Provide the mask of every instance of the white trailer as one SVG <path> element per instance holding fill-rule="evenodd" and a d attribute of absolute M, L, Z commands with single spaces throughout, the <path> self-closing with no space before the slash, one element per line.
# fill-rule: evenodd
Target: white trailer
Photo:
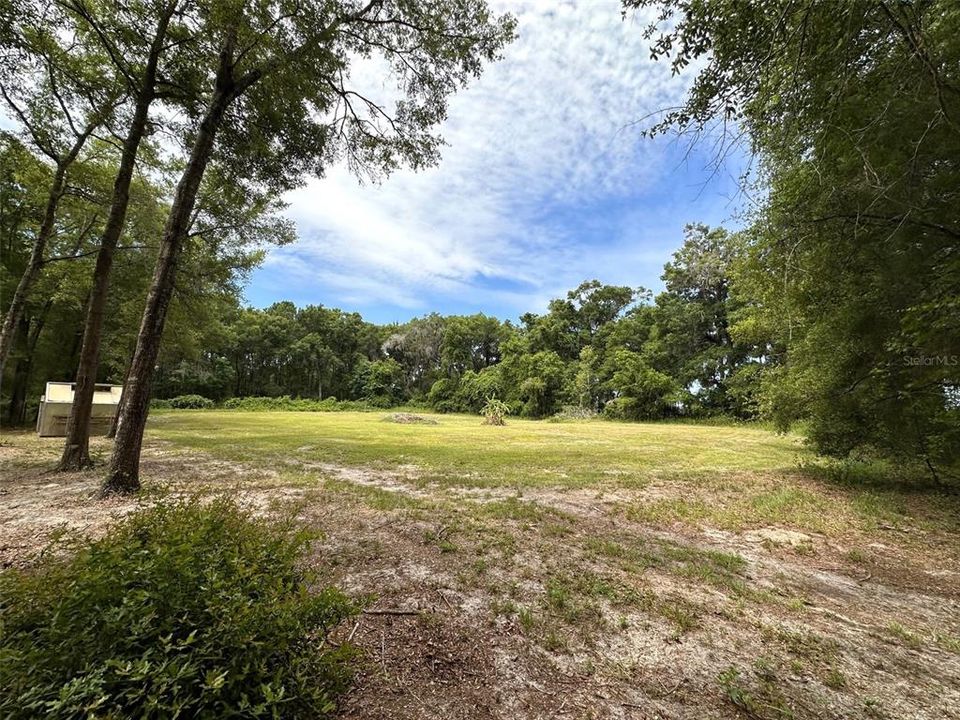
<path fill-rule="evenodd" d="M 37 432 L 40 437 L 62 437 L 66 435 L 66 428 L 74 397 L 75 383 L 63 382 L 47 382 L 45 394 L 41 397 L 37 422 Z M 106 435 L 109 431 L 118 408 L 123 385 L 96 384 L 91 412 L 90 435 Z"/>

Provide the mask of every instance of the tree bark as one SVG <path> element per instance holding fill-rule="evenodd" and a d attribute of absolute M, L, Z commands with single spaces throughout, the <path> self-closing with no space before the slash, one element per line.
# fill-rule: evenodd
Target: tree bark
<path fill-rule="evenodd" d="M 23 348 L 12 354 L 14 358 L 13 371 L 10 387 L 10 402 L 7 409 L 6 420 L 11 427 L 22 423 L 25 412 L 26 389 L 29 361 L 29 335 L 30 319 L 22 316 L 17 323 L 16 337 L 13 344 L 17 348 Z"/>
<path fill-rule="evenodd" d="M 134 114 L 123 146 L 118 174 L 115 180 L 110 212 L 102 235 L 93 278 L 93 286 L 89 300 L 71 410 L 66 429 L 67 435 L 63 453 L 57 469 L 61 471 L 78 470 L 92 465 L 89 454 L 89 429 L 93 398 L 97 376 L 103 321 L 115 251 L 124 228 L 129 199 L 129 191 L 138 152 L 148 122 L 150 106 L 155 97 L 158 66 L 168 26 L 175 4 L 172 3 L 159 21 L 136 100 Z"/>
<path fill-rule="evenodd" d="M 121 394 L 117 409 L 108 432 L 107 437 L 111 439 L 115 438 L 122 416 L 123 407 L 125 402 L 127 382 L 129 377 L 130 365 L 132 361 L 132 356 L 131 361 L 127 363 L 127 366 L 124 374 Z"/>
<path fill-rule="evenodd" d="M 168 308 L 174 287 L 179 258 L 188 232 L 197 195 L 205 170 L 214 149 L 215 136 L 228 106 L 235 96 L 233 83 L 228 83 L 232 69 L 232 48 L 227 59 L 222 58 L 215 91 L 200 127 L 187 165 L 181 176 L 164 232 L 124 392 L 124 397 L 108 474 L 101 488 L 101 496 L 136 492 L 139 488 L 139 465 L 143 435 L 148 414 L 152 381 Z"/>
<path fill-rule="evenodd" d="M 31 319 L 22 318 L 19 324 L 21 329 L 24 348 L 24 354 L 17 358 L 12 383 L 11 399 L 8 411 L 8 423 L 13 426 L 22 425 L 26 419 L 26 403 L 37 345 L 49 310 L 52 305 L 52 300 L 47 300 L 39 314 Z"/>

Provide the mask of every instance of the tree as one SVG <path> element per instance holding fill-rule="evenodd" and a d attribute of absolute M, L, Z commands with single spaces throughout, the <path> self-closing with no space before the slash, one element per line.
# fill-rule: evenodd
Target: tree
<path fill-rule="evenodd" d="M 90 275 L 98 249 L 96 241 L 109 208 L 112 182 L 116 173 L 116 157 L 95 140 L 88 146 L 91 156 L 74 166 L 69 190 L 58 206 L 57 233 L 51 240 L 44 269 L 24 307 L 2 387 L 5 423 L 20 424 L 31 418 L 46 380 L 71 381 L 78 361 L 85 308 L 90 291 Z M 268 206 L 258 217 L 251 206 L 240 217 L 236 209 L 226 213 L 209 201 L 210 195 L 223 196 L 223 189 L 205 188 L 197 231 L 184 258 L 185 276 L 175 290 L 160 363 L 170 384 L 202 386 L 202 394 L 217 398 L 234 385 L 230 370 L 207 351 L 223 347 L 227 341 L 224 320 L 236 312 L 242 279 L 263 255 L 245 241 L 266 242 L 285 229 L 286 223 L 273 224 Z M 114 382 L 122 381 L 136 340 L 136 325 L 152 269 L 156 237 L 161 233 L 167 207 L 164 186 L 139 173 L 133 179 L 127 220 L 117 255 L 106 311 L 98 377 Z M 0 297 L 7 298 L 29 256 L 35 220 L 43 211 L 43 202 L 52 168 L 34 158 L 20 142 L 8 135 L 0 138 L 0 253 Z M 232 224 L 242 229 L 238 233 L 228 229 Z"/>
<path fill-rule="evenodd" d="M 526 351 L 523 342 L 519 341 L 507 343 L 501 373 L 505 385 L 509 388 L 508 401 L 519 403 L 522 415 L 530 417 L 544 417 L 556 413 L 567 398 L 565 394 L 568 372 L 568 366 L 555 351 L 541 351 L 534 353 Z"/>
<path fill-rule="evenodd" d="M 214 152 L 217 133 L 223 136 L 221 163 L 269 186 L 282 189 L 298 181 L 303 170 L 322 168 L 324 163 L 343 157 L 356 172 L 386 173 L 404 163 L 416 168 L 437 161 L 440 139 L 430 131 L 446 115 L 446 97 L 481 71 L 483 61 L 493 60 L 514 32 L 512 18 L 494 19 L 482 0 L 457 4 L 371 2 L 364 6 L 279 0 L 250 12 L 242 5 L 232 5 L 209 17 L 211 25 L 204 34 L 218 49 L 214 82 L 207 90 L 207 105 L 196 127 L 189 156 L 173 200 L 130 371 L 123 412 L 104 492 L 129 491 L 138 488 L 138 465 L 154 368 L 182 245 L 188 231 L 197 189 Z M 376 53 L 391 63 L 403 94 L 392 113 L 348 85 L 350 56 Z"/>
<path fill-rule="evenodd" d="M 576 360 L 584 347 L 593 343 L 604 328 L 609 326 L 623 314 L 638 297 L 642 297 L 645 292 L 642 288 L 635 290 L 629 287 L 604 285 L 598 280 L 587 281 L 568 293 L 565 299 L 554 299 L 549 303 L 547 315 L 539 316 L 529 313 L 520 317 L 526 328 L 531 348 L 535 350 L 551 350 L 567 361 Z"/>
<path fill-rule="evenodd" d="M 676 389 L 676 383 L 671 377 L 652 368 L 640 354 L 623 349 L 617 351 L 608 359 L 610 379 L 607 383 L 608 387 L 616 396 L 605 405 L 605 413 L 611 417 L 634 420 L 662 417 L 671 406 L 671 397 Z"/>
<path fill-rule="evenodd" d="M 0 378 L 3 372 L 25 304 L 48 259 L 44 256 L 55 233 L 58 208 L 69 187 L 69 174 L 94 132 L 109 123 L 123 98 L 123 88 L 112 79 L 104 62 L 69 29 L 64 27 L 66 16 L 56 4 L 11 4 L 0 11 L 0 47 L 4 60 L 0 74 L 0 94 L 9 112 L 19 124 L 22 137 L 53 167 L 46 189 L 44 210 L 37 220 L 30 253 L 13 293 L 0 330 Z"/>
<path fill-rule="evenodd" d="M 130 196 L 130 187 L 140 146 L 147 129 L 151 104 L 158 98 L 160 82 L 176 82 L 162 79 L 161 58 L 176 42 L 170 43 L 170 34 L 182 41 L 187 32 L 182 25 L 175 33 L 171 25 L 181 0 L 145 0 L 129 4 L 95 3 L 84 0 L 65 0 L 64 5 L 69 11 L 80 35 L 92 37 L 123 79 L 133 104 L 121 150 L 109 213 L 102 232 L 95 266 L 74 390 L 74 397 L 67 425 L 65 446 L 58 468 L 63 471 L 74 470 L 89 466 L 89 427 L 98 368 L 102 329 L 114 256 L 124 227 Z M 170 76 L 180 78 L 176 67 L 170 66 Z"/>
<path fill-rule="evenodd" d="M 321 337 L 315 334 L 308 334 L 295 342 L 291 348 L 292 361 L 306 367 L 306 377 L 314 376 L 313 391 L 319 400 L 323 398 L 323 372 L 325 365 L 328 369 L 334 356 L 324 344 Z"/>
<path fill-rule="evenodd" d="M 574 317 L 573 325 L 581 348 L 592 343 L 601 329 L 618 319 L 627 308 L 645 291 L 641 288 L 637 290 L 624 286 L 605 285 L 596 280 L 583 282 L 574 290 L 568 293 L 568 306 L 572 309 Z"/>
<path fill-rule="evenodd" d="M 960 380 L 960 353 L 960 258 L 956 209 L 960 192 L 960 12 L 946 1 L 821 3 L 780 1 L 763 4 L 630 0 L 626 7 L 659 7 L 661 20 L 649 29 L 655 57 L 667 58 L 677 70 L 699 60 L 703 62 L 684 105 L 668 113 L 653 131 L 674 127 L 697 135 L 718 127 L 736 128 L 759 156 L 768 198 L 748 232 L 745 298 L 754 308 L 742 318 L 746 335 L 763 326 L 777 330 L 770 344 L 782 348 L 783 365 L 763 402 L 785 424 L 806 417 L 812 442 L 820 451 L 843 456 L 861 448 L 925 462 L 934 476 L 960 461 L 960 416 L 955 399 Z"/>
<path fill-rule="evenodd" d="M 19 315 L 10 351 L 8 369 L 12 370 L 3 379 L 2 386 L 7 404 L 6 421 L 14 425 L 24 422 L 27 415 L 28 392 L 36 369 L 44 370 L 47 366 L 42 359 L 36 362 L 43 335 L 52 325 L 63 331 L 65 340 L 71 337 L 71 324 L 60 324 L 66 319 L 75 320 L 72 307 L 82 305 L 86 296 L 79 267 L 89 252 L 90 240 L 97 230 L 100 207 L 95 200 L 101 187 L 102 173 L 93 161 L 83 164 L 83 173 L 75 165 L 70 190 L 58 203 L 56 233 L 49 238 L 41 272 L 32 283 L 32 291 L 20 299 Z M 2 267 L 0 274 L 0 295 L 14 305 L 16 301 L 11 290 L 22 285 L 25 269 L 31 264 L 34 253 L 37 219 L 43 215 L 53 168 L 35 158 L 14 136 L 4 135 L 0 137 L 0 173 L 4 190 L 0 191 L 0 228 Z"/>
<path fill-rule="evenodd" d="M 395 360 L 390 357 L 383 360 L 371 361 L 364 361 L 357 366 L 353 380 L 354 389 L 353 394 L 358 398 L 366 401 L 375 406 L 384 407 L 390 407 L 399 404 L 403 398 L 404 386 L 404 374 L 402 366 Z"/>
<path fill-rule="evenodd" d="M 288 221 L 277 215 L 279 205 L 270 197 L 261 198 L 254 202 L 234 203 L 234 190 L 213 172 L 205 178 L 196 210 L 194 223 L 182 261 L 185 270 L 173 291 L 170 312 L 170 322 L 165 329 L 163 351 L 158 357 L 159 384 L 168 395 L 197 393 L 209 398 L 221 399 L 227 396 L 235 385 L 235 378 L 226 351 L 231 336 L 225 320 L 236 312 L 244 280 L 263 257 L 262 245 L 287 243 L 292 235 Z M 126 372 L 136 340 L 137 320 L 142 310 L 143 297 L 152 271 L 152 259 L 142 265 L 136 293 L 124 295 L 130 300 L 122 305 L 122 317 L 106 335 L 116 338 L 106 349 L 105 363 L 117 377 Z M 113 282 L 115 294 L 126 281 L 124 272 Z M 294 333 L 289 332 L 274 343 L 291 344 Z M 162 232 L 163 218 L 151 229 L 154 237 Z M 136 230 L 128 221 L 127 235 Z"/>
<path fill-rule="evenodd" d="M 398 361 L 404 370 L 408 390 L 415 390 L 421 393 L 425 392 L 434 381 L 440 368 L 442 345 L 446 332 L 444 318 L 437 313 L 432 313 L 427 316 L 414 319 L 400 327 L 383 342 L 382 349 L 384 354 Z"/>
<path fill-rule="evenodd" d="M 600 383 L 597 365 L 597 354 L 592 346 L 587 346 L 581 351 L 574 382 L 574 393 L 578 407 L 596 411 L 599 405 Z"/>
<path fill-rule="evenodd" d="M 444 371 L 457 377 L 469 370 L 477 372 L 498 362 L 500 358 L 500 344 L 512 333 L 512 328 L 507 324 L 502 324 L 498 319 L 481 314 L 468 316 L 451 316 L 445 320 L 440 351 L 440 363 Z"/>
<path fill-rule="evenodd" d="M 740 241 L 722 228 L 712 229 L 702 224 L 686 225 L 684 233 L 684 243 L 665 267 L 663 277 L 667 290 L 657 297 L 655 309 L 655 326 L 644 351 L 658 368 L 678 380 L 690 392 L 685 404 L 702 412 L 745 415 L 746 411 L 728 393 L 728 381 L 747 358 L 749 349 L 734 342 L 730 332 L 730 316 L 736 309 L 730 296 L 730 278 Z"/>

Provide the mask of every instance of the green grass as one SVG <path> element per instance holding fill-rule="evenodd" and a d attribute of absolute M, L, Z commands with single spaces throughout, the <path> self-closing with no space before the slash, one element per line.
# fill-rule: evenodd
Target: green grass
<path fill-rule="evenodd" d="M 736 554 L 681 545 L 663 540 L 631 540 L 592 536 L 585 539 L 584 547 L 589 557 L 611 561 L 622 570 L 634 574 L 641 574 L 645 569 L 655 568 L 668 572 L 676 576 L 690 579 L 728 591 L 738 596 L 748 593 L 742 575 L 746 567 L 746 561 Z"/>
<path fill-rule="evenodd" d="M 923 646 L 923 642 L 919 635 L 897 622 L 890 622 L 886 628 L 889 635 L 898 640 L 901 644 L 914 649 L 918 649 Z"/>
<path fill-rule="evenodd" d="M 357 466 L 391 467 L 415 465 L 419 479 L 457 486 L 554 486 L 581 487 L 599 485 L 641 486 L 656 478 L 700 479 L 709 474 L 718 477 L 731 472 L 791 469 L 807 454 L 796 436 L 779 436 L 767 430 L 750 427 L 594 422 L 549 423 L 511 418 L 505 427 L 484 426 L 478 416 L 434 415 L 438 425 L 408 425 L 383 423 L 381 413 L 244 413 L 224 411 L 155 412 L 148 433 L 153 437 L 236 460 L 326 462 Z"/>
<path fill-rule="evenodd" d="M 319 413 L 204 411 L 159 411 L 152 414 L 147 437 L 172 443 L 178 450 L 194 450 L 280 472 L 284 476 L 322 473 L 322 464 L 399 471 L 405 482 L 436 488 L 515 488 L 518 498 L 492 502 L 476 514 L 489 520 L 548 526 L 553 537 L 562 537 L 571 527 L 563 515 L 521 497 L 524 488 L 596 489 L 599 494 L 620 489 L 658 488 L 656 493 L 617 505 L 629 520 L 655 526 L 688 525 L 736 531 L 767 526 L 778 526 L 835 536 L 854 530 L 870 533 L 886 526 L 918 526 L 926 530 L 956 532 L 959 517 L 954 503 L 945 503 L 937 491 L 883 477 L 875 466 L 865 476 L 850 462 L 839 465 L 813 456 L 797 435 L 779 435 L 761 426 L 673 423 L 624 423 L 601 421 L 544 422 L 511 418 L 505 427 L 484 425 L 480 416 L 424 414 L 438 423 L 409 425 L 382 422 L 385 412 Z M 431 504 L 394 491 L 372 488 L 356 491 L 375 509 L 424 509 Z M 870 481 L 865 487 L 843 479 L 862 476 Z"/>

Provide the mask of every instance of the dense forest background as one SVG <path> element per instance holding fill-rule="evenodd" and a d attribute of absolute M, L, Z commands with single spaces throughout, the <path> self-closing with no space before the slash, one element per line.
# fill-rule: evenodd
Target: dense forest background
<path fill-rule="evenodd" d="M 289 396 L 359 400 L 381 407 L 413 402 L 444 411 L 477 412 L 490 396 L 506 400 L 515 415 L 544 418 L 565 409 L 629 419 L 722 414 L 744 418 L 757 417 L 761 369 L 769 361 L 767 349 L 744 346 L 731 338 L 729 316 L 736 303 L 728 295 L 730 265 L 726 232 L 691 225 L 684 247 L 666 269 L 667 290 L 653 300 L 648 291 L 588 281 L 551 303 L 545 315 L 525 313 L 518 324 L 483 315 L 445 316 L 433 313 L 402 324 L 372 325 L 356 314 L 315 306 L 297 309 L 292 303 L 278 303 L 264 310 L 236 309 L 211 337 L 205 353 L 171 356 L 158 376 L 158 397 L 196 393 L 220 400 L 232 396 Z"/>
<path fill-rule="evenodd" d="M 757 417 L 761 369 L 769 360 L 767 350 L 735 343 L 729 331 L 729 315 L 736 304 L 728 295 L 730 261 L 725 255 L 726 232 L 691 225 L 684 248 L 666 268 L 667 290 L 653 301 L 648 291 L 588 281 L 550 304 L 547 314 L 523 314 L 518 325 L 481 314 L 465 316 L 426 315 L 402 324 L 373 325 L 356 314 L 317 306 L 298 308 L 286 301 L 262 310 L 233 308 L 204 332 L 202 351 L 170 352 L 158 374 L 157 398 L 196 393 L 219 401 L 233 396 L 282 396 L 363 400 L 380 408 L 413 401 L 442 411 L 477 412 L 490 396 L 506 400 L 515 414 L 541 418 L 574 407 L 581 411 L 629 419 L 722 414 L 744 418 Z"/>
<path fill-rule="evenodd" d="M 473 412 L 495 395 L 524 417 L 597 413 L 624 420 L 713 416 L 769 420 L 784 429 L 800 422 L 817 450 L 830 455 L 876 454 L 920 461 L 938 478 L 960 463 L 960 106 L 960 9 L 948 2 L 755 3 L 626 0 L 625 11 L 653 8 L 657 19 L 646 29 L 653 57 L 676 68 L 699 67 L 685 104 L 660 114 L 645 130 L 716 143 L 718 164 L 732 148 L 746 149 L 757 162 L 744 182 L 752 197 L 738 232 L 691 224 L 664 272 L 661 293 L 588 281 L 550 303 L 546 314 L 525 314 L 515 323 L 488 317 L 427 315 L 399 325 L 377 326 L 346 310 L 278 303 L 263 310 L 242 307 L 241 286 L 270 244 L 291 242 L 294 234 L 277 199 L 310 168 L 280 182 L 242 180 L 256 169 L 287 170 L 292 146 L 267 162 L 229 132 L 199 184 L 194 212 L 178 226 L 176 280 L 153 383 L 154 399 L 196 393 L 216 401 L 248 396 L 356 399 L 378 407 L 418 402 L 441 411 Z M 50 188 L 61 188 L 55 226 L 18 319 L 2 385 L 3 421 L 14 425 L 31 421 L 44 381 L 74 378 L 92 289 L 91 271 L 104 231 L 119 155 L 115 144 L 90 134 L 64 179 L 41 151 L 43 137 L 26 131 L 0 135 L 0 291 L 5 311 L 18 280 L 25 275 Z M 97 374 L 101 381 L 123 382 L 136 346 L 139 320 L 182 159 L 165 157 L 148 136 L 141 148 L 107 302 Z M 43 94 L 17 101 L 15 81 L 4 77 L 10 107 L 45 108 L 35 127 L 71 136 Z M 490 30 L 489 46 L 471 53 L 462 73 L 475 72 L 480 55 L 491 59 L 513 31 L 507 20 Z M 65 54 L 40 64 L 37 77 L 68 66 Z M 436 148 L 427 142 L 424 156 L 407 158 L 413 166 L 436 159 Z M 252 106 L 276 122 L 270 105 Z M 46 56 L 31 45 L 26 61 Z M 84 62 L 111 62 L 93 53 Z M 32 36 L 16 36 L 17 49 Z"/>

